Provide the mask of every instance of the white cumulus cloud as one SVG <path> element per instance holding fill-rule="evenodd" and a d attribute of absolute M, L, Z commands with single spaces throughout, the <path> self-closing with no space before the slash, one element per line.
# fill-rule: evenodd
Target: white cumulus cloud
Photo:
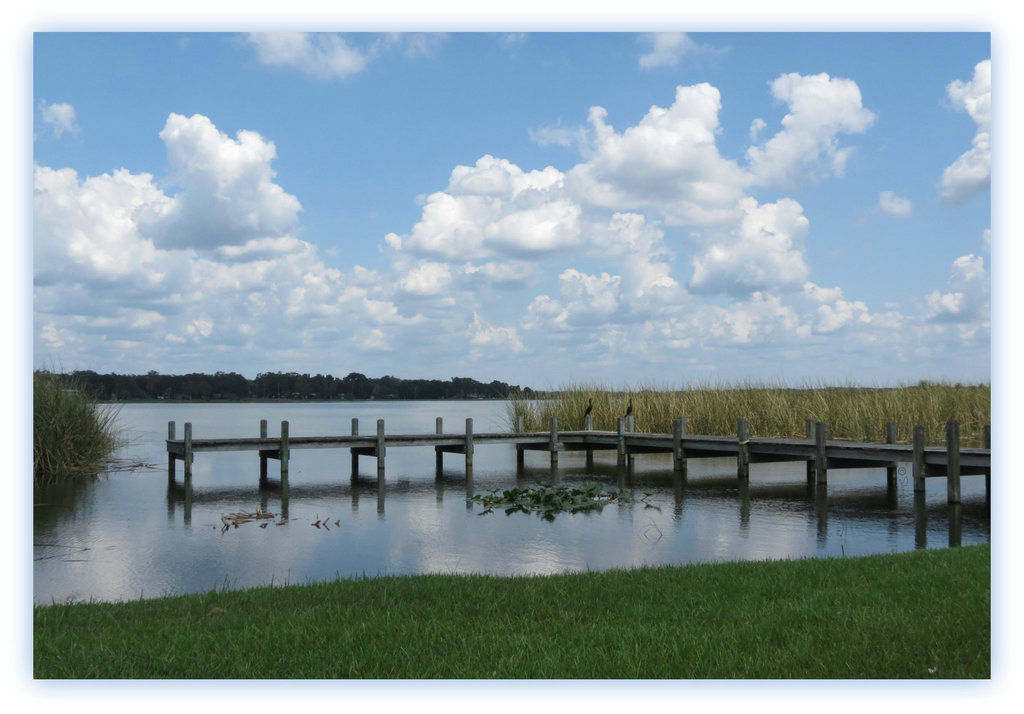
<path fill-rule="evenodd" d="M 891 191 L 883 191 L 879 195 L 878 207 L 886 214 L 898 217 L 908 217 L 912 215 L 913 211 L 912 203 L 909 199 L 899 196 Z"/>
<path fill-rule="evenodd" d="M 198 114 L 187 117 L 172 112 L 159 136 L 165 142 L 174 182 L 182 188 L 171 200 L 140 216 L 141 226 L 163 247 L 214 248 L 227 245 L 242 245 L 252 240 L 284 236 L 296 227 L 301 205 L 296 197 L 287 193 L 274 180 L 275 173 L 270 164 L 276 157 L 276 146 L 254 131 L 240 130 L 234 139 L 219 131 L 209 118 Z"/>
<path fill-rule="evenodd" d="M 951 204 L 963 204 L 978 194 L 989 189 L 991 178 L 991 71 L 990 60 L 985 60 L 975 65 L 973 79 L 969 82 L 955 80 L 947 86 L 947 95 L 956 108 L 967 112 L 976 125 L 976 132 L 971 148 L 966 151 L 944 170 L 940 185 L 942 199 Z"/>
<path fill-rule="evenodd" d="M 746 198 L 739 203 L 744 215 L 738 225 L 726 233 L 710 233 L 701 251 L 692 258 L 694 270 L 689 290 L 699 293 L 724 293 L 740 296 L 767 289 L 791 289 L 804 281 L 810 272 L 803 255 L 803 239 L 808 229 L 809 223 L 800 204 L 791 199 L 785 198 L 770 204 L 759 204 L 754 198 Z"/>
<path fill-rule="evenodd" d="M 368 53 L 353 47 L 341 36 L 330 33 L 273 32 L 269 33 L 250 33 L 246 39 L 255 47 L 261 62 L 265 65 L 292 68 L 319 78 L 343 78 L 361 72 L 370 60 Z"/>
<path fill-rule="evenodd" d="M 607 209 L 624 211 L 655 210 L 672 226 L 708 225 L 736 219 L 736 203 L 742 198 L 747 178 L 735 162 L 722 157 L 716 144 L 721 98 L 718 89 L 706 83 L 687 87 L 677 86 L 674 103 L 668 108 L 653 106 L 638 124 L 618 133 L 605 120 L 608 112 L 599 106 L 590 110 L 591 144 L 588 160 L 570 170 L 566 176 L 566 190 L 580 202 Z"/>
<path fill-rule="evenodd" d="M 639 66 L 644 69 L 649 68 L 671 66 L 677 65 L 685 55 L 697 50 L 697 45 L 687 34 L 678 32 L 661 32 L 645 35 L 642 39 L 651 45 L 651 50 L 639 58 Z"/>
<path fill-rule="evenodd" d="M 78 127 L 75 109 L 70 103 L 47 103 L 45 101 L 40 103 L 40 112 L 42 120 L 50 127 L 56 138 L 60 138 L 64 133 L 77 133 Z"/>
<path fill-rule="evenodd" d="M 771 83 L 773 97 L 788 105 L 788 113 L 781 119 L 783 128 L 763 145 L 749 147 L 747 156 L 754 179 L 760 185 L 792 188 L 809 179 L 843 174 L 851 149 L 839 146 L 838 135 L 863 133 L 874 124 L 875 115 L 863 105 L 859 86 L 850 79 L 834 78 L 825 73 L 807 76 L 791 73 L 782 75 Z"/>

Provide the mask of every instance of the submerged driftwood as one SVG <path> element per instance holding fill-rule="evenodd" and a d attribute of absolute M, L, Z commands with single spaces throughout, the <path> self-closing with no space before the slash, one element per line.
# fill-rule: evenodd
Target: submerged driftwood
<path fill-rule="evenodd" d="M 240 525 L 245 523 L 262 520 L 264 521 L 275 518 L 276 514 L 265 511 L 261 508 L 252 513 L 241 512 L 231 513 L 221 516 L 221 520 L 223 525 L 222 531 L 226 530 L 232 526 L 236 528 Z M 267 523 L 263 523 L 260 527 L 265 527 Z"/>

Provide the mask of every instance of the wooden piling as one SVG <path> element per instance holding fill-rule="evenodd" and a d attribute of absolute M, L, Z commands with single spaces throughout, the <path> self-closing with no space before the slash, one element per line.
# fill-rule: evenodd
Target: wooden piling
<path fill-rule="evenodd" d="M 352 479 L 356 479 L 358 477 L 359 453 L 354 449 L 350 450 L 351 468 L 351 475 Z M 359 422 L 358 418 L 351 418 L 351 436 L 359 436 Z"/>
<path fill-rule="evenodd" d="M 384 419 L 377 419 L 377 426 L 376 452 L 377 462 L 377 474 L 378 482 L 383 482 L 385 471 L 385 457 L 386 453 Z"/>
<path fill-rule="evenodd" d="M 594 461 L 594 450 L 591 448 L 586 448 L 586 467 L 588 471 L 593 469 Z M 584 425 L 584 431 L 593 431 L 593 414 L 585 414 Z"/>
<path fill-rule="evenodd" d="M 816 467 L 815 466 L 815 459 L 806 461 L 806 478 L 809 485 L 815 482 Z M 815 420 L 806 417 L 805 422 L 806 438 L 810 441 L 815 442 Z"/>
<path fill-rule="evenodd" d="M 192 475 L 192 464 L 193 460 L 192 443 L 192 426 L 191 422 L 186 422 L 184 426 L 184 452 L 183 456 L 184 472 L 184 477 L 186 481 L 190 480 Z"/>
<path fill-rule="evenodd" d="M 175 475 L 176 471 L 175 467 L 176 463 L 176 458 L 169 450 L 168 455 L 168 481 L 169 485 L 173 485 L 175 481 Z M 175 440 L 176 436 L 175 421 L 168 421 L 168 440 Z"/>
<path fill-rule="evenodd" d="M 827 484 L 827 479 L 828 460 L 827 457 L 827 428 L 825 423 L 820 421 L 815 423 L 815 475 L 817 484 Z"/>
<path fill-rule="evenodd" d="M 677 418 L 673 420 L 673 467 L 674 471 L 679 472 L 685 476 L 687 469 L 687 462 L 682 440 L 686 432 L 686 418 Z"/>
<path fill-rule="evenodd" d="M 913 428 L 913 448 L 912 457 L 914 488 L 915 493 L 923 493 L 925 490 L 925 473 L 926 469 L 924 452 L 925 444 L 925 434 L 924 427 L 916 424 Z"/>
<path fill-rule="evenodd" d="M 897 444 L 898 432 L 897 423 L 891 421 L 886 423 L 885 429 L 886 441 L 887 444 Z M 898 467 L 894 464 L 886 467 L 887 484 L 889 488 L 894 488 L 897 483 Z"/>
<path fill-rule="evenodd" d="M 750 461 L 749 444 L 750 436 L 748 419 L 740 418 L 737 421 L 737 474 L 740 479 L 749 479 L 749 467 Z"/>
<path fill-rule="evenodd" d="M 443 471 L 443 449 L 439 446 L 435 446 L 435 470 L 437 475 L 441 475 Z M 435 424 L 435 434 L 439 435 L 443 434 L 443 417 L 436 417 Z"/>
<path fill-rule="evenodd" d="M 289 444 L 289 424 L 286 420 L 281 422 L 280 451 L 280 475 L 282 486 L 284 486 L 288 478 L 290 449 Z"/>
<path fill-rule="evenodd" d="M 991 426 L 987 424 L 984 428 L 983 445 L 985 449 L 991 449 Z M 988 504 L 990 500 L 990 492 L 991 468 L 988 468 L 985 473 L 985 482 L 986 504 Z"/>
<path fill-rule="evenodd" d="M 627 458 L 625 439 L 625 432 L 626 418 L 619 418 L 617 421 L 617 465 L 621 467 L 626 466 Z"/>
<path fill-rule="evenodd" d="M 516 463 L 517 471 L 522 471 L 525 465 L 525 450 L 522 444 L 516 443 Z M 525 421 L 523 416 L 518 416 L 516 420 L 516 432 L 522 434 L 525 430 Z"/>
<path fill-rule="evenodd" d="M 550 440 L 549 444 L 550 458 L 550 464 L 552 468 L 557 468 L 558 464 L 558 452 L 559 448 L 558 439 L 558 426 L 556 417 L 552 417 L 550 423 Z"/>
<path fill-rule="evenodd" d="M 958 421 L 948 421 L 946 431 L 946 459 L 947 503 L 952 504 L 958 504 L 961 500 L 960 478 L 961 474 L 960 451 L 960 426 Z"/>
<path fill-rule="evenodd" d="M 265 451 L 261 450 L 259 453 L 259 463 L 260 467 L 259 478 L 259 482 L 261 486 L 265 486 L 268 481 L 268 458 Z M 261 419 L 259 426 L 259 435 L 261 439 L 266 439 L 268 434 L 267 419 Z"/>
<path fill-rule="evenodd" d="M 473 466 L 474 445 L 473 442 L 473 418 L 466 418 L 466 425 L 465 448 L 465 466 L 467 470 L 467 473 L 472 470 Z"/>

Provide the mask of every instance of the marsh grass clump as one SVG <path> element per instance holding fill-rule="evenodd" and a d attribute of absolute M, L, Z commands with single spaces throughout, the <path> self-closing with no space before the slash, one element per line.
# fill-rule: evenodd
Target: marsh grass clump
<path fill-rule="evenodd" d="M 76 478 L 94 475 L 104 461 L 120 443 L 115 427 L 116 409 L 100 405 L 83 390 L 82 385 L 61 375 L 37 370 L 33 375 L 33 477 L 35 486 L 43 486 Z"/>
<path fill-rule="evenodd" d="M 826 422 L 830 439 L 884 443 L 886 422 L 892 421 L 898 424 L 898 442 L 910 443 L 914 425 L 924 426 L 928 444 L 944 444 L 946 421 L 960 421 L 963 446 L 982 446 L 984 428 L 991 420 L 991 385 L 967 385 L 925 381 L 893 388 L 819 384 L 797 388 L 757 383 L 698 385 L 677 389 L 661 389 L 645 386 L 624 389 L 574 383 L 531 400 L 517 394 L 509 401 L 508 416 L 513 431 L 521 415 L 526 432 L 549 430 L 551 417 L 557 418 L 560 430 L 584 429 L 584 414 L 589 403 L 594 406 L 591 413 L 594 430 L 616 430 L 619 418 L 624 416 L 631 399 L 636 432 L 671 433 L 673 418 L 686 417 L 688 433 L 706 435 L 734 435 L 739 417 L 748 419 L 752 435 L 764 437 L 806 438 L 806 420 Z"/>

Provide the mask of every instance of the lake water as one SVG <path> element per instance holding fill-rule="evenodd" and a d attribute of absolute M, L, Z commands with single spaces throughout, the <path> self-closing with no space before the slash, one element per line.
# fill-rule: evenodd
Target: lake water
<path fill-rule="evenodd" d="M 517 473 L 514 445 L 477 445 L 471 482 L 465 478 L 464 456 L 448 454 L 439 477 L 432 447 L 388 448 L 384 488 L 378 487 L 375 458 L 361 458 L 359 479 L 352 481 L 349 450 L 295 450 L 291 452 L 287 497 L 282 499 L 278 461 L 268 461 L 269 486 L 261 490 L 256 452 L 202 452 L 195 455 L 191 495 L 185 492 L 180 461 L 175 485 L 168 484 L 165 442 L 168 421 L 192 422 L 194 438 L 259 436 L 259 420 L 267 419 L 271 437 L 287 419 L 292 436 L 349 435 L 353 418 L 360 419 L 360 433 L 375 434 L 377 419 L 384 418 L 387 433 L 434 433 L 436 417 L 443 417 L 446 432 L 461 432 L 470 416 L 476 433 L 507 430 L 504 402 L 447 401 L 433 402 L 252 403 L 240 404 L 129 404 L 121 407 L 117 420 L 131 440 L 116 456 L 153 467 L 107 473 L 91 483 L 36 494 L 34 513 L 34 603 L 129 599 L 359 576 L 431 573 L 543 574 L 702 562 L 851 556 L 990 542 L 990 523 L 982 476 L 963 477 L 961 505 L 947 506 L 945 479 L 929 479 L 925 494 L 914 494 L 908 465 L 901 470 L 896 490 L 887 490 L 885 469 L 830 470 L 827 488 L 807 485 L 804 464 L 752 464 L 749 483 L 736 479 L 735 459 L 692 459 L 685 480 L 673 473 L 670 454 L 638 456 L 630 469 L 616 467 L 614 452 L 597 452 L 589 470 L 583 453 L 562 453 L 558 472 L 551 472 L 547 452 L 527 452 L 525 468 Z M 492 490 L 555 482 L 570 486 L 592 479 L 630 490 L 634 501 L 546 520 L 534 514 L 486 513 L 467 497 Z M 223 529 L 222 515 L 264 508 L 277 518 Z"/>

